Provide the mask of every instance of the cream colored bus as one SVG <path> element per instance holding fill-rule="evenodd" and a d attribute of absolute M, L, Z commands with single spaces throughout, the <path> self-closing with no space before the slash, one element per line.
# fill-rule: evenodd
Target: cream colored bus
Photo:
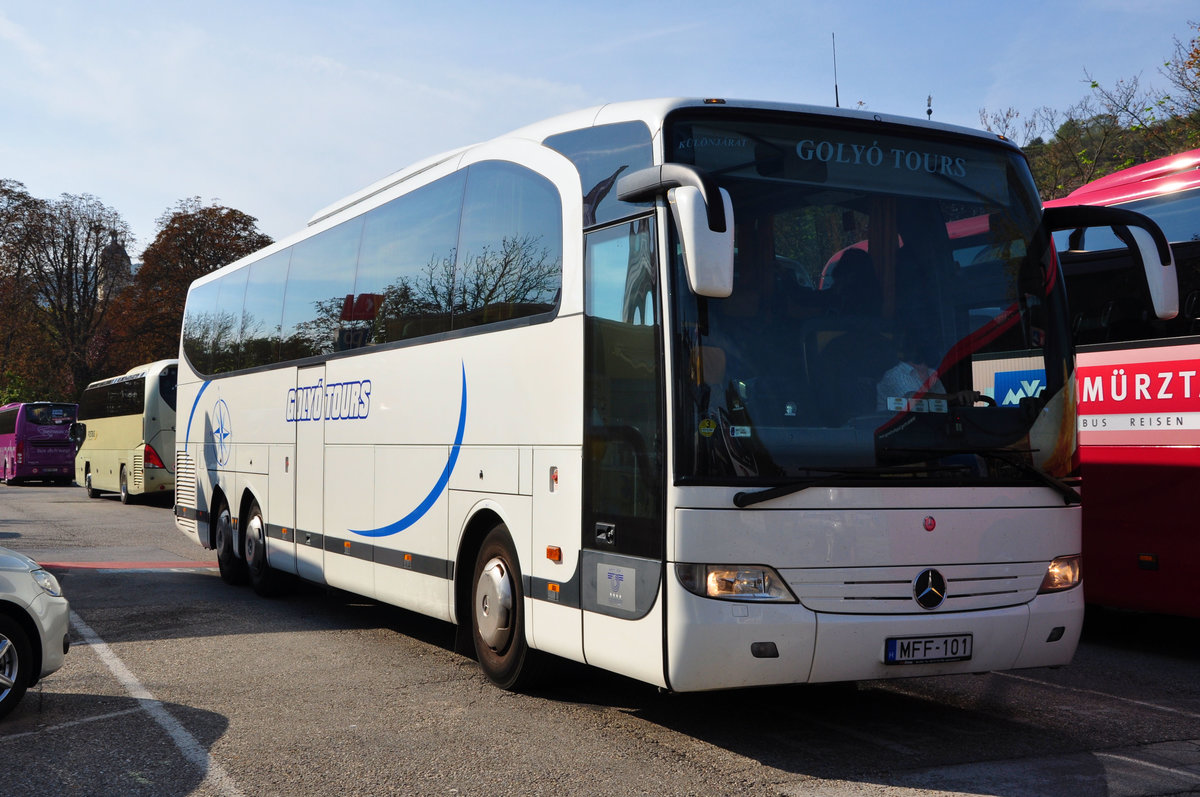
<path fill-rule="evenodd" d="M 177 360 L 171 359 L 138 366 L 123 375 L 91 383 L 81 397 L 78 425 L 74 435 L 80 446 L 75 459 L 76 481 L 87 488 L 89 498 L 96 498 L 103 492 L 117 492 L 123 504 L 138 496 L 174 493 L 174 479 L 171 454 L 174 448 Z"/>

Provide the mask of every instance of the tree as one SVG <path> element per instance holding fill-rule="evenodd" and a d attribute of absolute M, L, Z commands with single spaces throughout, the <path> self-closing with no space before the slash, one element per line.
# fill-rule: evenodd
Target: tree
<path fill-rule="evenodd" d="M 1200 146 L 1200 35 L 1186 43 L 1174 39 L 1174 53 L 1159 71 L 1172 87 L 1170 93 L 1156 94 L 1144 88 L 1137 75 L 1106 87 L 1085 71 L 1093 94 L 1063 111 L 1043 107 L 1024 120 L 1015 108 L 996 113 L 980 109 L 980 121 L 986 129 L 1006 136 L 1024 148 L 1043 199 L 1058 198 L 1099 177 L 1149 160 Z M 1200 33 L 1200 23 L 1188 22 L 1190 28 Z"/>
<path fill-rule="evenodd" d="M 143 253 L 143 262 L 129 289 L 122 294 L 114 313 L 115 357 L 126 366 L 177 356 L 184 303 L 190 283 L 201 276 L 271 244 L 272 239 L 258 230 L 257 219 L 238 210 L 214 204 L 204 206 L 198 196 L 181 200 L 159 217 L 157 235 Z"/>
<path fill-rule="evenodd" d="M 4 272 L 18 293 L 10 300 L 28 310 L 34 327 L 23 332 L 40 334 L 39 344 L 58 366 L 52 374 L 55 394 L 77 395 L 104 368 L 107 352 L 104 321 L 117 287 L 116 272 L 101 268 L 101 255 L 107 244 L 129 239 L 129 228 L 119 214 L 91 195 L 62 195 L 58 200 L 44 201 L 29 197 L 18 184 L 7 183 L 6 221 L 15 227 L 5 233 Z M 14 345 L 14 329 L 9 329 L 10 345 Z"/>
<path fill-rule="evenodd" d="M 36 301 L 29 281 L 25 275 L 29 242 L 27 221 L 31 218 L 37 202 L 18 181 L 0 180 L 0 369 L 0 399 L 6 402 L 33 397 L 26 394 L 30 385 L 21 377 L 23 373 L 46 373 L 43 364 L 36 362 L 37 354 L 45 350 L 45 346 L 39 344 L 35 315 Z"/>

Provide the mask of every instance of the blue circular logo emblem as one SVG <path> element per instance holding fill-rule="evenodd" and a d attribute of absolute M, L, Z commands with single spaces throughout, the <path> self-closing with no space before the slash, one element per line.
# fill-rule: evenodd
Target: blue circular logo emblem
<path fill-rule="evenodd" d="M 220 466 L 225 466 L 228 462 L 231 449 L 230 439 L 232 434 L 229 409 L 225 401 L 221 398 L 214 406 L 214 418 L 213 439 L 217 461 Z"/>

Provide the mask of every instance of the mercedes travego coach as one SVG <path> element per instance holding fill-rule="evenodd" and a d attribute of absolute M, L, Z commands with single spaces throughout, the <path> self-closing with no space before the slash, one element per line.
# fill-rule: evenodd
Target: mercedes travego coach
<path fill-rule="evenodd" d="M 872 113 L 724 100 L 661 100 L 609 105 L 542 122 L 494 140 L 424 160 L 316 214 L 305 230 L 194 282 L 187 298 L 180 350 L 176 516 L 179 529 L 217 553 L 223 578 L 270 594 L 290 574 L 454 622 L 491 680 L 505 689 L 528 685 L 540 654 L 563 656 L 680 692 L 766 684 L 918 676 L 1064 664 L 1073 658 L 1083 616 L 1078 495 L 1068 482 L 1077 466 L 1074 376 L 1063 281 L 1029 168 L 1019 149 L 994 135 Z M 1042 368 L 1046 389 L 1007 407 L 989 397 L 1010 370 Z M 815 288 L 830 256 L 860 241 L 825 291 Z M 948 224 L 983 218 L 976 236 L 951 238 Z M 1159 258 L 1154 242 L 1138 245 L 1142 258 Z"/>

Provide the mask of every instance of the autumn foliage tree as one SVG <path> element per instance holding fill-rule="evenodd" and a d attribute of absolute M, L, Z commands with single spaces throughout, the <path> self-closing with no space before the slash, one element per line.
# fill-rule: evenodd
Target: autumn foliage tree
<path fill-rule="evenodd" d="M 0 318 L 0 346 L 5 360 L 0 378 L 6 383 L 19 381 L 33 395 L 20 398 L 73 398 L 105 368 L 108 352 L 106 328 L 107 315 L 123 275 L 105 267 L 104 254 L 130 237 L 130 230 L 120 215 L 93 196 L 63 194 L 58 200 L 40 200 L 29 195 L 20 183 L 4 180 L 0 186 L 0 228 L 0 300 L 5 314 Z"/>
<path fill-rule="evenodd" d="M 273 239 L 258 230 L 256 218 L 238 210 L 214 204 L 204 205 L 197 196 L 181 200 L 157 219 L 157 235 L 142 254 L 143 262 L 130 287 L 121 294 L 113 313 L 114 357 L 128 368 L 138 364 L 177 356 L 184 303 L 189 285 L 193 280 L 270 244 Z"/>

